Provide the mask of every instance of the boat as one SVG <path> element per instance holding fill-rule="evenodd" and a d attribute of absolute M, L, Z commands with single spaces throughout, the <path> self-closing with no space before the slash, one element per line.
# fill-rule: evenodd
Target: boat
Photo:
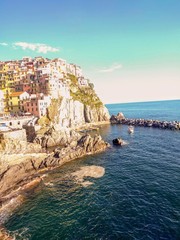
<path fill-rule="evenodd" d="M 134 127 L 133 126 L 129 126 L 128 129 L 128 133 L 130 134 L 134 133 Z"/>

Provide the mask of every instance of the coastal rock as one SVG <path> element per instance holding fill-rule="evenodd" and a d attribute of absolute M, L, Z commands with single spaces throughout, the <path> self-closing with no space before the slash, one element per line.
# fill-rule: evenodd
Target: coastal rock
<path fill-rule="evenodd" d="M 42 134 L 37 134 L 36 139 L 35 137 L 34 143 L 38 143 L 39 144 L 44 148 L 48 148 L 57 146 L 61 145 L 62 146 L 66 146 L 67 144 L 71 144 L 71 142 L 76 141 L 80 138 L 81 135 L 77 132 L 68 128 L 62 128 L 50 127 L 49 129 Z"/>
<path fill-rule="evenodd" d="M 28 177 L 36 173 L 41 162 L 47 157 L 47 153 L 37 153 L 33 154 L 15 154 L 1 155 L 0 162 L 0 167 L 1 165 L 0 172 L 0 196 L 3 196 L 4 193 L 8 191 L 13 190 L 18 187 L 18 183 L 19 184 L 23 181 L 27 180 Z"/>
<path fill-rule="evenodd" d="M 0 196 L 2 196 L 17 188 L 21 184 L 28 179 L 38 175 L 43 170 L 48 170 L 49 168 L 61 166 L 63 164 L 77 158 L 82 157 L 86 155 L 97 153 L 105 150 L 108 146 L 108 144 L 102 140 L 101 136 L 97 135 L 93 137 L 87 134 L 87 135 L 81 137 L 76 141 L 74 140 L 73 144 L 63 148 L 58 148 L 54 150 L 51 154 L 44 153 L 26 154 L 16 154 L 12 155 L 8 154 L 1 155 L 0 167 Z"/>
<path fill-rule="evenodd" d="M 120 123 L 118 122 L 121 121 L 125 119 L 124 114 L 121 112 L 119 112 L 116 116 L 114 115 L 111 116 L 110 121 L 112 124 Z"/>
<path fill-rule="evenodd" d="M 61 127 L 65 127 L 70 128 L 80 126 L 86 123 L 92 123 L 96 122 L 109 121 L 110 117 L 109 113 L 106 107 L 102 105 L 97 107 L 95 106 L 86 105 L 76 100 L 63 98 L 63 99 L 59 108 L 59 113 L 58 111 L 59 119 L 59 123 L 58 123 Z"/>
<path fill-rule="evenodd" d="M 121 146 L 126 144 L 125 141 L 120 138 L 115 138 L 117 139 L 113 139 L 113 141 L 112 141 L 114 145 L 118 145 Z"/>
<path fill-rule="evenodd" d="M 96 122 L 109 121 L 110 118 L 109 113 L 106 107 L 102 106 L 100 107 L 96 107 L 92 108 L 91 106 L 85 105 L 84 108 L 84 114 L 85 122 L 89 123 Z"/>
<path fill-rule="evenodd" d="M 65 148 L 60 149 L 60 148 L 55 149 L 53 158 L 57 158 L 60 159 L 61 162 L 68 161 L 77 158 L 87 155 L 100 152 L 105 150 L 109 145 L 109 144 L 103 141 L 100 135 L 96 135 L 93 137 L 87 134 L 87 135 L 82 136 L 77 142 L 75 147 L 75 143 L 74 141 L 74 147 L 68 146 Z M 51 166 L 51 163 L 54 165 L 54 161 L 51 162 L 52 159 L 51 157 L 50 159 L 50 163 L 48 162 L 48 166 L 50 164 Z M 43 164 L 47 165 L 47 162 L 49 159 L 46 159 L 45 163 Z"/>
<path fill-rule="evenodd" d="M 121 120 L 125 119 L 124 114 L 121 112 L 119 112 L 116 117 L 118 119 L 116 120 Z"/>
<path fill-rule="evenodd" d="M 6 229 L 0 227 L 0 240 L 14 240 L 14 237 L 11 237 L 7 231 L 6 230 Z"/>
<path fill-rule="evenodd" d="M 23 141 L 10 138 L 5 138 L 7 139 L 1 139 L 0 144 L 0 154 L 8 154 L 17 153 L 15 154 L 22 153 L 37 153 L 42 152 L 42 150 L 41 145 L 36 143 L 36 144 L 26 142 L 28 141 Z"/>

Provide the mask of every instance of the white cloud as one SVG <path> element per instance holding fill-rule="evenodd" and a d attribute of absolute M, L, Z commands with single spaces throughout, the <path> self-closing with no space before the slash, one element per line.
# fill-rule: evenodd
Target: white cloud
<path fill-rule="evenodd" d="M 112 66 L 99 70 L 99 72 L 103 73 L 107 73 L 114 72 L 114 71 L 122 68 L 122 65 L 120 64 L 116 64 L 118 63 L 112 65 Z"/>
<path fill-rule="evenodd" d="M 45 44 L 39 43 L 33 43 L 21 42 L 17 42 L 12 45 L 15 47 L 20 47 L 24 50 L 28 49 L 34 51 L 38 52 L 39 53 L 55 52 L 57 52 L 60 50 L 57 48 L 55 48 Z"/>
<path fill-rule="evenodd" d="M 4 42 L 0 43 L 1 46 L 8 46 L 8 44 Z"/>

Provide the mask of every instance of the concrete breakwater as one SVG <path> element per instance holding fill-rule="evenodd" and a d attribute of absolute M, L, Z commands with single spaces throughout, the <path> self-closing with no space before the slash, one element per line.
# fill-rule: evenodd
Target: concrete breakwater
<path fill-rule="evenodd" d="M 180 122 L 178 121 L 163 121 L 159 120 L 145 119 L 133 119 L 125 118 L 123 114 L 124 113 L 118 113 L 116 116 L 114 115 L 111 116 L 110 120 L 111 124 L 122 124 L 135 126 L 150 127 L 164 129 L 176 130 L 180 130 Z"/>

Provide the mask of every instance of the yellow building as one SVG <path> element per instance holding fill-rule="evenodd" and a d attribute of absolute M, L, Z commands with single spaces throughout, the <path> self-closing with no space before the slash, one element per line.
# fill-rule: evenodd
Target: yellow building
<path fill-rule="evenodd" d="M 23 111 L 23 106 L 22 104 L 23 100 L 27 99 L 29 98 L 29 94 L 26 92 L 14 92 L 10 94 L 9 97 L 9 111 L 14 114 L 17 114 Z"/>
<path fill-rule="evenodd" d="M 14 90 L 14 80 L 13 71 L 11 71 L 10 72 L 8 63 L 6 64 L 2 64 L 0 68 L 0 90 L 2 90 L 4 94 L 4 110 L 6 113 L 9 112 L 9 96 Z"/>
<path fill-rule="evenodd" d="M 4 95 L 3 91 L 0 90 L 0 117 L 3 113 L 4 115 Z"/>

